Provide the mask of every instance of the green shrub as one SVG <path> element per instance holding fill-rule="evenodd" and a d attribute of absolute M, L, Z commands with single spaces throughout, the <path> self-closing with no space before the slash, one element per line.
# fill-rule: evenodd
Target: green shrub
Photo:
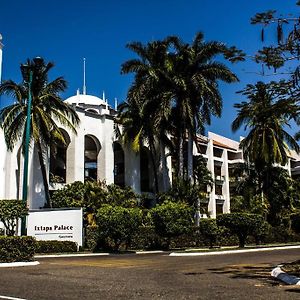
<path fill-rule="evenodd" d="M 293 229 L 296 233 L 300 233 L 300 213 L 298 212 L 299 213 L 295 213 L 291 215 L 291 225 L 292 231 Z"/>
<path fill-rule="evenodd" d="M 260 227 L 264 220 L 263 220 L 262 216 L 254 214 L 240 213 L 231 213 L 233 214 L 228 214 L 218 215 L 217 218 L 217 224 L 220 226 L 224 226 L 228 228 L 231 232 L 233 234 L 237 235 L 237 236 L 239 240 L 239 247 L 244 247 L 247 237 L 250 235 Z"/>
<path fill-rule="evenodd" d="M 221 228 L 217 225 L 217 223 L 215 219 L 201 219 L 200 221 L 200 225 L 199 230 L 202 235 L 204 239 L 209 241 L 210 248 L 212 248 L 216 243 L 219 236 L 221 232 Z"/>
<path fill-rule="evenodd" d="M 12 236 L 0 236 L 0 261 L 1 263 L 5 263 L 23 261 L 32 261 L 34 257 L 35 249 L 35 245 L 36 241 L 35 238 L 27 236 L 22 237 Z"/>
<path fill-rule="evenodd" d="M 87 226 L 85 232 L 85 248 L 93 252 L 97 251 L 99 248 L 100 239 L 99 230 L 99 226 L 95 225 L 97 226 Z"/>
<path fill-rule="evenodd" d="M 104 205 L 98 210 L 97 217 L 97 223 L 99 227 L 100 236 L 105 242 L 104 246 L 108 246 L 114 250 L 119 250 L 122 243 L 126 243 L 126 249 L 130 246 L 132 238 L 135 233 L 142 224 L 142 210 L 138 208 L 126 208 L 119 206 Z"/>
<path fill-rule="evenodd" d="M 157 235 L 155 231 L 154 226 L 140 226 L 136 232 L 135 233 L 132 239 L 131 244 L 132 249 L 154 250 L 161 249 L 163 244 L 163 242 L 162 238 Z"/>
<path fill-rule="evenodd" d="M 181 202 L 175 203 L 177 202 L 169 202 L 167 201 L 162 204 L 157 206 L 151 210 L 152 219 L 155 231 L 159 236 L 167 238 L 167 248 L 170 248 L 171 238 L 179 236 L 183 234 L 191 231 L 192 217 L 193 213 L 191 208 L 186 204 Z"/>
<path fill-rule="evenodd" d="M 262 221 L 258 226 L 256 226 L 251 234 L 255 239 L 255 243 L 258 245 L 266 241 L 267 238 L 270 233 L 271 229 L 271 225 L 267 222 L 266 221 Z"/>
<path fill-rule="evenodd" d="M 28 215 L 28 209 L 25 202 L 24 202 L 20 200 L 0 200 L 0 221 L 4 224 L 6 231 L 6 235 L 10 236 L 14 236 L 16 232 L 16 228 L 18 219 L 24 217 Z"/>
<path fill-rule="evenodd" d="M 53 240 L 49 241 L 36 241 L 35 252 L 38 253 L 56 253 L 73 252 L 77 252 L 77 243 L 70 241 L 60 241 Z"/>

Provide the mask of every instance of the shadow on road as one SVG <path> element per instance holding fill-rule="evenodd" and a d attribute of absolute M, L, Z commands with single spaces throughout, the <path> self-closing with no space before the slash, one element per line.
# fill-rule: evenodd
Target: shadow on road
<path fill-rule="evenodd" d="M 221 268 L 212 268 L 207 270 L 211 271 L 217 274 L 227 274 L 231 276 L 232 278 L 247 279 L 252 279 L 262 281 L 263 285 L 278 286 L 282 283 L 271 276 L 270 273 L 273 267 L 274 266 L 272 266 L 268 264 L 263 264 L 252 266 L 254 265 L 247 265 L 241 264 L 239 265 L 231 265 Z"/>

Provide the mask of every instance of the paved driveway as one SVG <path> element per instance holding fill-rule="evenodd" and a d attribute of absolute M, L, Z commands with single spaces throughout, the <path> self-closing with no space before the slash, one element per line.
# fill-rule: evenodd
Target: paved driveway
<path fill-rule="evenodd" d="M 42 263 L 38 266 L 0 269 L 0 299 L 4 296 L 31 300 L 54 299 L 193 299 L 300 299 L 300 287 L 286 286 L 271 278 L 269 274 L 273 266 L 282 262 L 300 259 L 300 253 L 299 249 L 265 252 L 194 257 L 171 257 L 164 254 L 148 255 L 115 255 L 102 257 L 54 258 L 38 259 Z"/>

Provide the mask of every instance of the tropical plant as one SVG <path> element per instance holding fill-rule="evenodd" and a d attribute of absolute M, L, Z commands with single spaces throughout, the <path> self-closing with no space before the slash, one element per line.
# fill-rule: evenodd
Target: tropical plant
<path fill-rule="evenodd" d="M 247 237 L 255 232 L 257 232 L 260 227 L 263 223 L 263 219 L 261 215 L 242 213 L 233 213 L 229 214 L 217 215 L 217 226 L 224 226 L 228 228 L 231 232 L 233 234 L 237 235 L 239 240 L 239 247 L 244 247 L 246 242 Z"/>
<path fill-rule="evenodd" d="M 65 143 L 65 139 L 58 125 L 64 126 L 76 132 L 75 128 L 79 123 L 79 118 L 73 108 L 62 100 L 59 94 L 65 90 L 67 86 L 66 82 L 61 76 L 49 82 L 48 77 L 49 71 L 54 67 L 53 63 L 44 61 L 44 59 L 37 57 L 32 60 L 28 59 L 26 63 L 27 69 L 22 71 L 23 80 L 19 85 L 11 80 L 4 81 L 0 86 L 0 95 L 5 94 L 14 99 L 15 103 L 4 108 L 0 112 L 0 124 L 3 129 L 6 143 L 9 150 L 11 150 L 20 142 L 24 153 L 25 141 L 25 131 L 26 123 L 30 121 L 31 123 L 30 142 L 37 151 L 45 190 L 46 206 L 51 206 L 49 193 L 48 178 L 46 167 L 46 158 L 49 145 L 54 140 Z M 32 97 L 32 104 L 30 114 L 30 120 L 27 120 L 27 109 L 29 92 Z M 27 82 L 30 77 L 29 72 L 32 72 L 32 82 Z"/>
<path fill-rule="evenodd" d="M 4 225 L 6 231 L 6 235 L 11 236 L 15 235 L 16 233 L 17 227 L 17 223 L 19 219 L 27 216 L 28 214 L 28 209 L 26 205 L 27 204 L 20 200 L 0 200 L 0 220 Z"/>
<path fill-rule="evenodd" d="M 269 84 L 258 82 L 254 85 L 248 85 L 241 93 L 249 99 L 233 106 L 238 109 L 237 117 L 232 124 L 232 130 L 235 132 L 243 125 L 250 130 L 246 138 L 241 141 L 240 146 L 243 149 L 244 157 L 252 163 L 254 163 L 258 171 L 266 166 L 270 166 L 276 163 L 280 165 L 285 165 L 288 160 L 289 149 L 295 150 L 299 154 L 300 148 L 296 141 L 285 129 L 285 127 L 290 127 L 289 123 L 292 118 L 296 118 L 296 113 L 299 111 L 297 105 L 289 99 L 287 100 L 282 96 L 281 91 L 277 89 L 277 84 L 273 82 Z"/>
<path fill-rule="evenodd" d="M 142 141 L 147 141 L 151 152 L 155 175 L 158 171 L 154 161 L 161 161 L 157 157 L 163 159 L 165 146 L 169 148 L 174 156 L 177 156 L 177 171 L 179 177 L 183 177 L 185 168 L 184 163 L 184 148 L 187 132 L 189 137 L 189 165 L 189 178 L 192 173 L 192 161 L 191 146 L 196 134 L 204 128 L 204 124 L 209 124 L 211 120 L 211 115 L 220 116 L 222 107 L 222 100 L 218 87 L 218 81 L 231 82 L 237 81 L 237 77 L 224 65 L 213 60 L 217 55 L 222 54 L 229 59 L 228 53 L 229 49 L 224 44 L 216 42 L 204 42 L 203 33 L 198 33 L 191 45 L 184 43 L 177 37 L 170 36 L 161 41 L 150 42 L 145 46 L 140 43 L 132 43 L 127 46 L 140 57 L 126 62 L 122 65 L 122 73 L 135 73 L 134 81 L 128 93 L 127 102 L 120 110 L 120 121 L 123 125 L 123 137 L 130 138 L 134 145 L 140 145 Z M 158 190 L 157 177 L 155 177 L 156 191 Z M 158 145 L 163 145 L 158 152 Z"/>
<path fill-rule="evenodd" d="M 210 248 L 214 248 L 213 247 L 217 242 L 218 238 L 220 235 L 222 231 L 221 229 L 217 224 L 216 220 L 214 219 L 201 219 L 200 221 L 200 225 L 199 230 L 201 234 L 205 239 L 209 241 L 209 244 Z"/>
<path fill-rule="evenodd" d="M 177 138 L 178 168 L 177 166 L 179 178 L 184 176 L 184 142 L 188 133 L 188 162 L 187 179 L 191 178 L 193 169 L 192 164 L 192 140 L 194 140 L 197 132 L 203 131 L 205 124 L 210 124 L 212 115 L 217 117 L 221 117 L 222 105 L 222 98 L 218 86 L 218 81 L 223 81 L 229 83 L 237 81 L 237 77 L 223 64 L 214 60 L 218 55 L 228 53 L 228 48 L 222 43 L 214 41 L 210 42 L 205 42 L 203 33 L 198 32 L 191 44 L 184 43 L 177 37 L 168 37 L 166 40 L 170 42 L 169 55 L 171 64 L 168 77 L 171 81 L 170 87 L 172 96 L 175 103 L 173 107 L 173 118 L 175 132 L 174 137 Z"/>
<path fill-rule="evenodd" d="M 298 107 L 293 99 L 286 99 L 281 87 L 277 83 L 273 82 L 266 84 L 260 81 L 254 85 L 248 85 L 241 93 L 247 96 L 248 100 L 234 105 L 238 110 L 238 114 L 232 125 L 233 132 L 237 130 L 244 124 L 246 129 L 250 129 L 248 135 L 241 141 L 240 146 L 244 152 L 244 157 L 255 168 L 248 174 L 253 174 L 247 178 L 258 184 L 251 186 L 256 187 L 253 196 L 260 195 L 261 202 L 263 203 L 266 197 L 272 208 L 278 207 L 278 199 L 281 207 L 288 198 L 284 197 L 278 197 L 283 189 L 282 186 L 278 189 L 276 195 L 273 194 L 275 181 L 283 181 L 279 177 L 275 180 L 274 175 L 281 174 L 281 178 L 288 177 L 287 173 L 284 175 L 281 170 L 273 168 L 275 164 L 283 166 L 288 163 L 288 156 L 291 149 L 299 153 L 300 149 L 295 139 L 286 131 L 286 127 L 290 126 L 290 121 L 292 118 L 298 121 Z"/>
<path fill-rule="evenodd" d="M 125 242 L 127 247 L 130 245 L 131 238 L 141 225 L 142 223 L 142 210 L 138 208 L 126 208 L 119 206 L 113 206 L 106 204 L 99 209 L 97 213 L 97 223 L 99 227 L 100 233 L 100 238 L 102 238 L 106 241 L 106 245 L 109 245 L 109 240 L 110 238 L 113 242 L 112 248 L 118 251 L 122 243 Z"/>
<path fill-rule="evenodd" d="M 108 185 L 104 182 L 88 181 L 84 183 L 78 181 L 67 185 L 64 188 L 54 191 L 51 197 L 52 202 L 54 207 L 58 208 L 63 207 L 82 207 L 84 214 L 84 224 L 94 226 L 96 225 L 96 216 L 98 209 L 107 204 L 129 208 L 138 206 L 140 199 L 138 195 L 134 193 L 132 189 L 128 187 L 123 189 L 114 184 Z"/>
<path fill-rule="evenodd" d="M 167 242 L 166 246 L 169 250 L 171 238 L 180 236 L 181 235 L 190 232 L 191 228 L 192 220 L 192 210 L 186 203 L 180 202 L 173 202 L 167 201 L 162 204 L 157 206 L 151 210 L 152 219 L 155 231 L 159 236 L 167 238 Z"/>
<path fill-rule="evenodd" d="M 127 101 L 119 106 L 117 122 L 122 124 L 121 136 L 124 143 L 131 143 L 134 151 L 139 152 L 142 146 L 149 146 L 151 161 L 154 173 L 154 180 L 155 190 L 157 193 L 159 189 L 158 182 L 158 162 L 161 154 L 157 148 L 157 144 L 165 139 L 164 125 L 170 112 L 168 92 L 167 88 L 169 83 L 166 77 L 167 59 L 167 50 L 168 44 L 164 41 L 156 41 L 143 45 L 138 42 L 134 42 L 127 45 L 128 48 L 136 53 L 140 58 L 129 60 L 122 65 L 122 74 L 135 73 L 134 81 L 128 92 Z"/>

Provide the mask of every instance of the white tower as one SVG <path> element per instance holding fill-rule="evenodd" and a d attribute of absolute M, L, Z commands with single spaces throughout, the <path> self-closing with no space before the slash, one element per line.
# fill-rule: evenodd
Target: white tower
<path fill-rule="evenodd" d="M 2 36 L 0 33 L 0 84 L 2 79 L 2 78 L 1 74 L 2 76 L 2 50 L 3 46 L 2 41 Z"/>

